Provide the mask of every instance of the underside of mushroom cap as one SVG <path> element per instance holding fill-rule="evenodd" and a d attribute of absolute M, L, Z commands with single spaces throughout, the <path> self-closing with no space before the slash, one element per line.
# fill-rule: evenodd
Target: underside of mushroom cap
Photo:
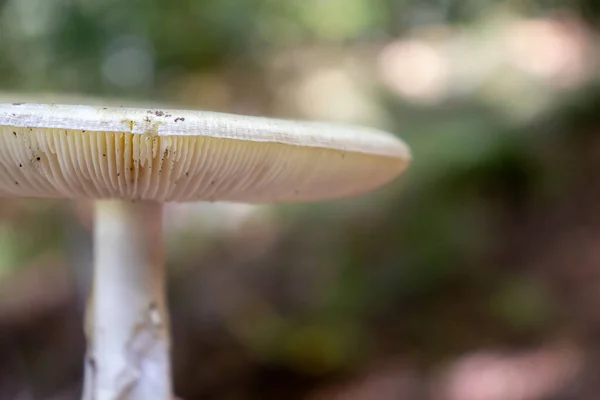
<path fill-rule="evenodd" d="M 332 124 L 292 121 L 198 111 L 39 104 L 0 104 L 0 197 L 121 199 L 166 202 L 205 201 L 225 201 L 259 203 L 324 200 L 358 195 L 388 183 L 403 172 L 411 160 L 409 149 L 402 141 L 390 134 L 373 129 Z"/>

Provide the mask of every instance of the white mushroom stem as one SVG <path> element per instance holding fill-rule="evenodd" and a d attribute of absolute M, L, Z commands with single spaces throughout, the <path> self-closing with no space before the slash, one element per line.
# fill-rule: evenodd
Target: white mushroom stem
<path fill-rule="evenodd" d="M 165 297 L 164 263 L 162 229 L 162 205 L 157 203 L 133 203 L 117 200 L 104 200 L 95 204 L 94 248 L 95 258 L 93 285 L 87 311 L 86 331 L 88 339 L 88 349 L 83 400 L 170 400 L 172 396 L 169 323 Z"/>

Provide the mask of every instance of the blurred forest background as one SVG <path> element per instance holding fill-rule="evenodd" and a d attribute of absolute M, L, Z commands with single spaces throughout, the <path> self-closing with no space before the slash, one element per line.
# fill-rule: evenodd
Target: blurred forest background
<path fill-rule="evenodd" d="M 170 204 L 165 217 L 173 330 L 176 393 L 183 399 L 414 400 L 592 400 L 600 390 L 600 178 L 600 64 L 599 39 L 600 3 L 594 0 L 237 0 L 0 0 L 0 101 L 140 103 L 268 116 L 350 122 L 394 131 L 412 147 L 415 160 L 405 177 L 375 194 L 341 202 L 276 206 L 250 206 L 238 204 Z M 82 320 L 92 252 L 90 206 L 82 201 L 0 201 L 0 400 L 71 400 L 79 397 L 84 346 Z"/>

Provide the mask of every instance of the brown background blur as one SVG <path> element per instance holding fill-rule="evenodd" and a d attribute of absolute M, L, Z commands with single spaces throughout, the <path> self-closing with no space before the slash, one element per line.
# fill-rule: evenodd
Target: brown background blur
<path fill-rule="evenodd" d="M 184 399 L 415 400 L 593 400 L 600 394 L 600 123 L 598 3 L 594 0 L 564 2 L 523 0 L 50 0 L 0 0 L 0 101 L 102 102 L 108 104 L 153 104 L 248 114 L 357 123 L 394 131 L 412 147 L 415 160 L 405 178 L 369 196 L 340 202 L 267 207 L 226 204 L 171 204 L 166 210 L 169 293 L 173 321 L 175 392 Z M 71 400 L 79 397 L 84 346 L 81 323 L 92 255 L 90 207 L 86 202 L 1 200 L 0 205 L 0 400 Z"/>

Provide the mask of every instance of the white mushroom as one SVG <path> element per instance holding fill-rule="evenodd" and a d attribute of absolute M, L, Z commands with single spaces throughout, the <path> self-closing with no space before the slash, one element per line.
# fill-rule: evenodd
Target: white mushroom
<path fill-rule="evenodd" d="M 165 299 L 162 236 L 162 204 L 166 202 L 213 201 L 260 203 L 318 201 L 359 195 L 375 189 L 393 180 L 406 169 L 411 159 L 409 150 L 403 142 L 390 134 L 372 129 L 194 111 L 37 104 L 0 104 L 0 197 L 95 199 L 95 252 L 93 289 L 89 301 L 86 328 L 88 340 L 84 395 L 85 400 L 166 400 L 172 397 L 168 311 Z"/>

